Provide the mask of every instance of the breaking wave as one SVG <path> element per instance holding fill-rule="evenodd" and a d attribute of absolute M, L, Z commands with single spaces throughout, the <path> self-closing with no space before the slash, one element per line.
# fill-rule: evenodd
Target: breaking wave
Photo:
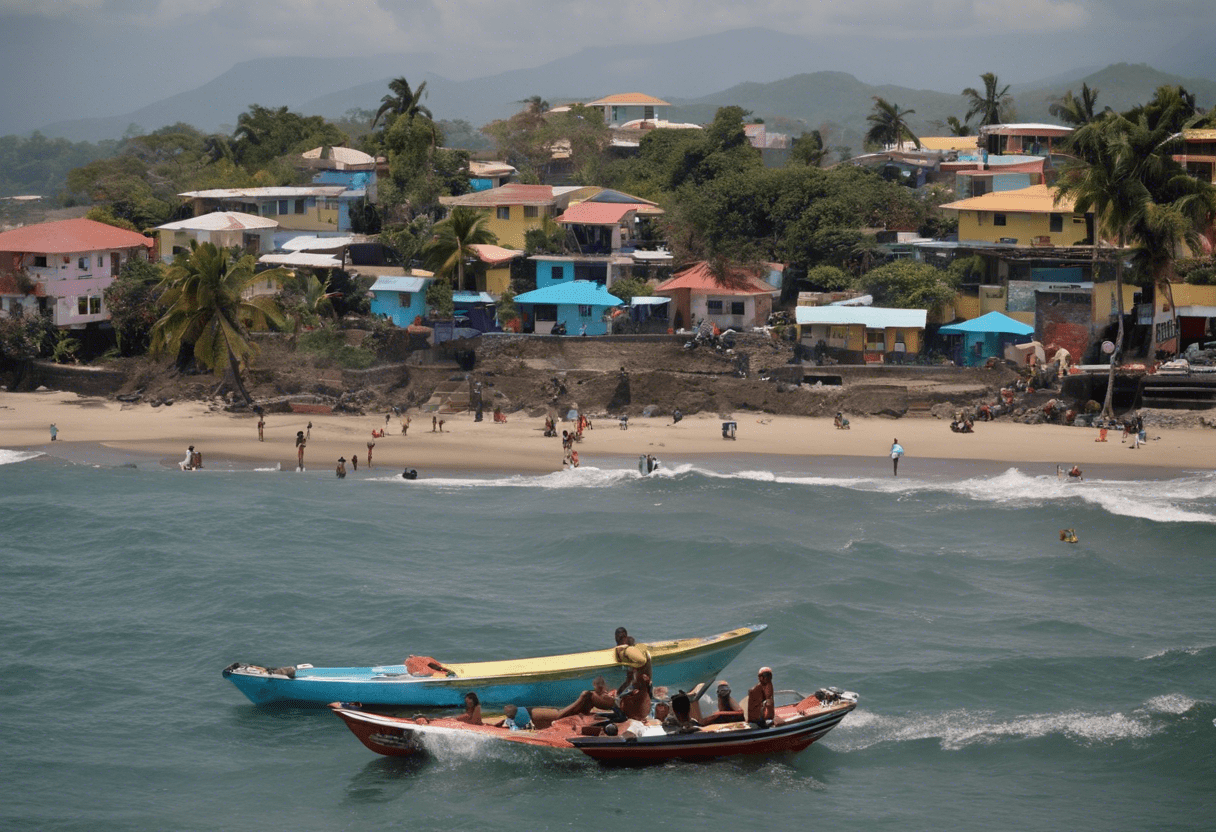
<path fill-rule="evenodd" d="M 842 477 L 784 474 L 762 470 L 718 472 L 687 463 L 659 469 L 647 477 L 632 468 L 611 469 L 588 466 L 541 475 L 511 475 L 503 477 L 429 478 L 407 481 L 396 475 L 371 479 L 382 482 L 395 482 L 415 488 L 453 488 L 504 487 L 565 489 L 576 488 L 600 488 L 652 481 L 702 479 L 731 480 L 825 488 L 838 488 L 899 495 L 926 493 L 946 493 L 974 501 L 1016 508 L 1032 508 L 1047 504 L 1081 503 L 1091 505 L 1114 515 L 1175 523 L 1216 523 L 1216 472 L 1193 474 L 1169 480 L 1090 480 L 1072 483 L 1054 476 L 1028 475 L 1013 467 L 998 475 L 953 480 L 870 477 Z"/>
<path fill-rule="evenodd" d="M 0 448 L 0 465 L 12 464 L 30 460 L 44 455 L 38 451 L 20 451 Z"/>

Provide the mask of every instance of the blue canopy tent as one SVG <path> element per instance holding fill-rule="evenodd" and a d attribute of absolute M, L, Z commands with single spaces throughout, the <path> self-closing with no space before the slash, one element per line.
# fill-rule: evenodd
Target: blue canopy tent
<path fill-rule="evenodd" d="M 585 330 L 586 335 L 602 335 L 608 332 L 608 324 L 603 320 L 606 310 L 622 305 L 621 299 L 610 293 L 603 285 L 591 281 L 575 280 L 551 285 L 515 296 L 514 301 L 532 322 L 537 334 L 547 334 L 556 322 L 566 323 L 568 335 L 578 336 Z"/>
<path fill-rule="evenodd" d="M 1027 337 L 1033 335 L 1034 328 L 994 310 L 978 318 L 960 323 L 941 327 L 938 334 L 952 336 L 960 336 L 960 341 L 956 348 L 954 358 L 957 365 L 976 366 L 982 364 L 992 357 L 1003 358 L 1006 345 L 1025 342 Z"/>

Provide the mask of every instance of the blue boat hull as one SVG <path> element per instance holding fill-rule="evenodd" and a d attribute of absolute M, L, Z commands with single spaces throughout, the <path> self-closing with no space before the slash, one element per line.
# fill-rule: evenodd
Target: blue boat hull
<path fill-rule="evenodd" d="M 567 704 L 592 687 L 595 677 L 603 675 L 611 688 L 623 682 L 624 670 L 620 665 L 575 668 L 505 676 L 408 677 L 404 665 L 352 668 L 299 668 L 294 678 L 250 666 L 234 665 L 224 670 L 224 675 L 255 704 L 326 705 L 333 702 L 352 702 L 387 707 L 462 708 L 465 693 L 476 692 L 484 706 L 512 703 L 526 707 Z M 710 683 L 766 627 L 761 625 L 733 631 L 728 639 L 706 639 L 704 645 L 669 656 L 654 656 L 654 685 L 689 691 L 699 683 Z"/>

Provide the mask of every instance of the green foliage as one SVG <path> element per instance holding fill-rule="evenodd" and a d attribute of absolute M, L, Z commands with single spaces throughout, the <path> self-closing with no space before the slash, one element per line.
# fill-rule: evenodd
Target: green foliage
<path fill-rule="evenodd" d="M 159 284 L 163 277 L 163 268 L 158 264 L 130 258 L 123 266 L 118 276 L 104 291 L 104 299 L 115 332 L 117 348 L 121 356 L 143 355 L 149 348 L 151 330 L 160 315 L 157 304 L 160 292 Z"/>
<path fill-rule="evenodd" d="M 139 231 L 135 224 L 126 219 L 115 216 L 111 208 L 103 205 L 101 206 L 95 206 L 88 211 L 86 215 L 87 219 L 132 231 Z"/>
<path fill-rule="evenodd" d="M 64 139 L 49 139 L 36 131 L 28 137 L 9 135 L 0 137 L 0 196 L 34 194 L 50 197 L 58 194 L 63 188 L 70 170 L 115 154 L 119 143 L 111 141 L 94 144 L 86 142 L 71 142 Z"/>
<path fill-rule="evenodd" d="M 953 275 L 927 264 L 909 260 L 900 260 L 877 267 L 861 276 L 860 283 L 864 290 L 875 296 L 875 304 L 888 307 L 932 310 L 950 302 L 956 295 L 957 283 Z"/>
<path fill-rule="evenodd" d="M 854 278 L 844 270 L 836 266 L 828 265 L 819 265 L 807 270 L 805 282 L 815 289 L 821 291 L 838 291 L 850 289 L 854 284 Z"/>
<path fill-rule="evenodd" d="M 390 93 L 383 96 L 381 105 L 372 119 L 372 129 L 384 117 L 404 116 L 410 120 L 419 115 L 428 120 L 432 119 L 432 112 L 420 103 L 426 95 L 426 80 L 418 85 L 417 89 L 413 89 L 405 77 L 398 77 L 389 82 Z"/>
<path fill-rule="evenodd" d="M 0 359 L 6 361 L 21 362 L 51 355 L 58 338 L 59 331 L 49 315 L 28 314 L 15 317 L 11 316 L 0 318 Z"/>
<path fill-rule="evenodd" d="M 488 229 L 488 215 L 483 211 L 463 206 L 454 207 L 448 218 L 434 225 L 434 237 L 424 245 L 423 251 L 427 259 L 427 266 L 438 276 L 453 281 L 457 289 L 464 289 L 465 261 L 475 255 L 471 246 L 481 244 L 496 244 L 497 236 Z"/>
<path fill-rule="evenodd" d="M 263 169 L 278 157 L 290 154 L 297 154 L 318 146 L 346 144 L 349 139 L 343 132 L 320 116 L 305 117 L 291 111 L 285 106 L 274 109 L 255 104 L 238 116 L 233 136 L 232 150 L 235 161 L 250 171 Z"/>
<path fill-rule="evenodd" d="M 1186 283 L 1198 285 L 1216 285 L 1216 257 L 1210 256 L 1199 258 L 1188 258 L 1177 261 L 1174 265 L 1175 272 L 1180 279 Z"/>
<path fill-rule="evenodd" d="M 1075 96 L 1071 90 L 1050 105 L 1049 112 L 1064 123 L 1073 126 L 1081 126 L 1094 120 L 1099 114 L 1095 112 L 1098 89 L 1091 89 L 1087 84 L 1083 82 L 1080 97 Z"/>
<path fill-rule="evenodd" d="M 967 257 L 960 257 L 953 260 L 949 265 L 947 270 L 951 276 L 951 280 L 957 285 L 982 283 L 987 274 L 987 264 L 984 257 L 978 254 Z"/>
<path fill-rule="evenodd" d="M 609 292 L 622 300 L 626 304 L 630 302 L 633 297 L 648 297 L 654 295 L 654 288 L 644 279 L 632 276 L 621 280 L 618 280 L 609 288 Z"/>
<path fill-rule="evenodd" d="M 296 348 L 299 352 L 319 356 L 322 364 L 331 363 L 349 369 L 367 369 L 375 362 L 375 354 L 369 350 L 348 344 L 342 331 L 331 327 L 327 327 L 299 335 Z"/>
<path fill-rule="evenodd" d="M 81 347 L 81 341 L 71 336 L 71 331 L 62 329 L 57 332 L 51 355 L 52 359 L 58 364 L 76 363 L 78 353 Z"/>
<path fill-rule="evenodd" d="M 871 125 L 865 136 L 866 142 L 871 145 L 886 146 L 898 145 L 907 139 L 913 141 L 916 147 L 920 148 L 920 141 L 907 124 L 907 116 L 914 114 L 914 110 L 905 110 L 879 96 L 873 96 L 874 104 L 873 110 L 866 120 Z"/>
<path fill-rule="evenodd" d="M 566 230 L 550 216 L 546 214 L 542 219 L 539 227 L 529 229 L 525 232 L 524 245 L 525 252 L 529 257 L 538 254 L 560 254 L 566 251 Z"/>
<path fill-rule="evenodd" d="M 350 229 L 352 233 L 369 235 L 381 233 L 382 219 L 377 207 L 365 197 L 352 203 L 349 210 L 350 214 Z"/>
<path fill-rule="evenodd" d="M 458 195 L 468 191 L 467 167 L 470 154 L 466 151 L 441 148 L 443 137 L 435 123 L 424 115 L 418 114 L 412 117 L 404 115 L 390 117 L 382 138 L 382 151 L 389 161 L 389 177 L 380 185 L 380 202 L 388 206 L 406 206 L 411 215 L 435 211 L 440 195 Z"/>
<path fill-rule="evenodd" d="M 568 164 L 572 167 L 574 180 L 588 185 L 601 183 L 605 162 L 603 157 L 611 138 L 600 110 L 574 104 L 567 112 L 548 113 L 531 105 L 508 119 L 493 122 L 483 128 L 483 132 L 493 140 L 496 154 L 519 170 L 521 182 L 541 182 L 550 169 L 555 146 L 569 149 Z"/>
<path fill-rule="evenodd" d="M 437 125 L 445 139 L 444 144 L 449 148 L 470 151 L 472 154 L 492 150 L 492 144 L 485 134 L 466 120 L 457 119 L 455 120 L 438 120 Z"/>
<path fill-rule="evenodd" d="M 824 144 L 822 136 L 819 130 L 805 132 L 793 141 L 790 152 L 790 163 L 799 164 L 815 167 L 820 167 L 827 155 L 827 150 Z"/>
<path fill-rule="evenodd" d="M 993 73 L 981 73 L 981 79 L 984 83 L 983 92 L 971 87 L 965 88 L 961 94 L 967 98 L 968 108 L 964 121 L 970 121 L 973 116 L 981 116 L 977 125 L 982 126 L 1004 123 L 1010 120 L 1013 115 L 1013 100 L 1009 93 L 1009 84 L 1001 87 L 997 76 Z"/>
<path fill-rule="evenodd" d="M 370 299 L 368 291 L 371 281 L 365 278 L 366 282 L 355 279 L 346 270 L 334 269 L 329 272 L 326 292 L 333 309 L 333 315 L 339 319 L 349 314 L 366 315 L 370 313 Z"/>
<path fill-rule="evenodd" d="M 514 301 L 515 294 L 509 289 L 503 293 L 498 302 L 496 308 L 496 312 L 497 318 L 500 324 L 506 324 L 519 319 L 520 317 L 518 309 Z"/>
<path fill-rule="evenodd" d="M 230 253 L 209 243 L 192 244 L 190 253 L 181 253 L 165 273 L 159 303 L 167 310 L 152 328 L 151 349 L 154 355 L 167 351 L 180 355 L 185 350 L 191 350 L 196 360 L 219 375 L 226 369 L 231 370 L 236 384 L 247 403 L 251 400 L 240 379 L 240 370 L 256 353 L 256 347 L 248 336 L 249 331 L 283 326 L 285 318 L 275 299 L 267 296 L 244 297 L 255 282 L 267 279 L 286 279 L 289 274 L 280 270 L 255 274 L 255 259 L 247 254 L 234 261 Z"/>
<path fill-rule="evenodd" d="M 380 242 L 394 251 L 399 259 L 397 264 L 408 265 L 416 261 L 421 261 L 423 245 L 433 236 L 433 223 L 430 217 L 424 214 L 413 218 L 410 222 L 383 229 L 380 234 Z"/>
<path fill-rule="evenodd" d="M 425 298 L 432 317 L 439 319 L 451 319 L 454 315 L 453 289 L 449 282 L 441 280 L 435 280 L 428 286 Z"/>

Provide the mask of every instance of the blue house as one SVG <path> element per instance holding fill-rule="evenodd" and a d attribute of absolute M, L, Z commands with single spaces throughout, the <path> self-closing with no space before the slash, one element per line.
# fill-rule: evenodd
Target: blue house
<path fill-rule="evenodd" d="M 609 324 L 603 319 L 607 310 L 622 305 L 622 301 L 610 293 L 602 285 L 588 281 L 577 280 L 553 284 L 515 296 L 514 300 L 524 317 L 526 323 L 530 323 L 537 334 L 548 334 L 557 322 L 565 323 L 568 335 L 601 335 L 609 333 Z"/>
<path fill-rule="evenodd" d="M 400 276 L 380 276 L 369 289 L 371 299 L 370 310 L 373 315 L 386 317 L 399 327 L 407 327 L 420 317 L 425 317 L 427 310 L 425 297 L 427 286 L 435 279 L 430 277 Z"/>
<path fill-rule="evenodd" d="M 993 311 L 972 320 L 939 328 L 939 335 L 958 336 L 959 340 L 955 347 L 953 356 L 955 363 L 961 366 L 979 366 L 991 358 L 1003 358 L 1005 347 L 1010 344 L 1024 343 L 1028 337 L 1033 335 L 1034 328 L 999 312 Z"/>

